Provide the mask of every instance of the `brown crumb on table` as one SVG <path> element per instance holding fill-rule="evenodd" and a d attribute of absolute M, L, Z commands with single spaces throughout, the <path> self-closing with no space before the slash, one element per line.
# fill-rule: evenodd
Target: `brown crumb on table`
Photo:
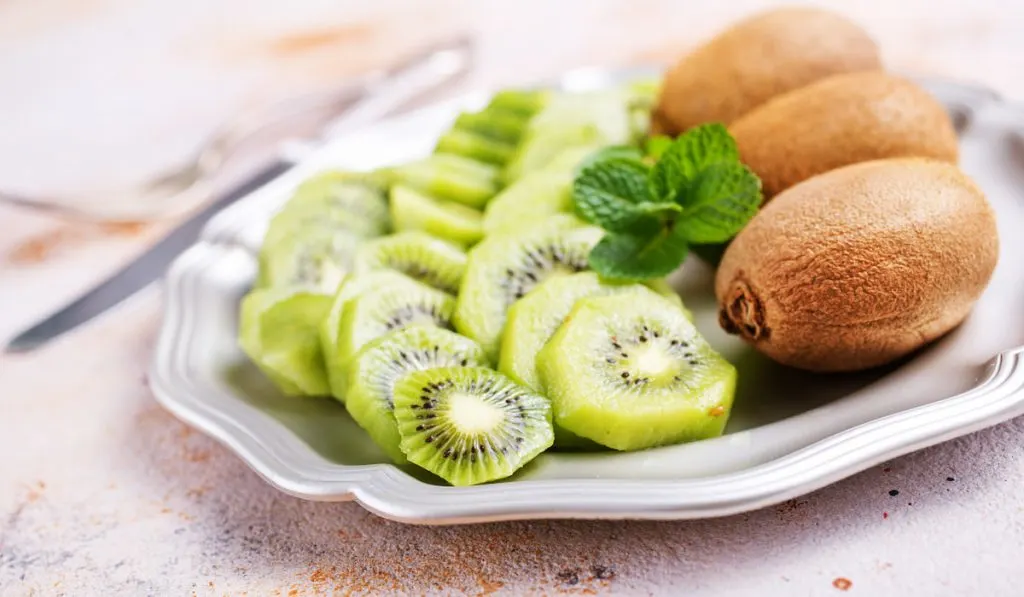
<path fill-rule="evenodd" d="M 838 577 L 833 580 L 832 584 L 834 588 L 844 591 L 849 590 L 852 586 L 852 582 L 848 579 L 842 577 Z"/>
<path fill-rule="evenodd" d="M 713 417 L 717 417 L 723 415 L 725 412 L 725 408 L 720 405 L 714 407 L 710 409 L 708 414 Z"/>

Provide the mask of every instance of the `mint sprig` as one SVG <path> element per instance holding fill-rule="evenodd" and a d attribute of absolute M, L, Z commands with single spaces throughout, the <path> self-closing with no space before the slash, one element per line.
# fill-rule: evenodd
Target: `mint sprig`
<path fill-rule="evenodd" d="M 642 280 L 666 275 L 678 267 L 686 257 L 690 245 L 723 243 L 736 235 L 757 212 L 762 201 L 761 184 L 756 175 L 740 162 L 735 142 L 722 124 L 709 124 L 692 129 L 674 141 L 659 136 L 649 141 L 646 156 L 636 149 L 615 147 L 596 152 L 580 168 L 573 185 L 573 196 L 577 213 L 586 220 L 605 229 L 607 233 L 590 253 L 590 266 L 603 277 L 624 280 Z"/>

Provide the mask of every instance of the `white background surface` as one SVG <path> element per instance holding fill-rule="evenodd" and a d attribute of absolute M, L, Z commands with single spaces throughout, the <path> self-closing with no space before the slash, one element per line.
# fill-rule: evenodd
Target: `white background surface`
<path fill-rule="evenodd" d="M 0 594 L 247 594 L 386 593 L 559 593 L 839 595 L 835 578 L 852 581 L 847 593 L 869 595 L 1020 595 L 1024 542 L 1024 422 L 1017 421 L 896 461 L 791 503 L 744 516 L 695 523 L 535 522 L 438 529 L 407 527 L 378 519 L 351 504 L 308 504 L 276 493 L 219 446 L 179 424 L 154 404 L 143 379 L 159 315 L 159 294 L 151 290 L 95 324 L 34 354 L 0 358 Z M 764 2 L 358 2 L 239 0 L 5 0 L 0 2 L 0 184 L 40 188 L 80 188 L 136 179 L 187 154 L 213 127 L 233 113 L 385 63 L 451 31 L 472 30 L 481 36 L 480 63 L 472 84 L 525 82 L 579 64 L 669 60 L 727 22 Z M 1024 6 L 1017 2 L 833 2 L 873 32 L 892 68 L 982 82 L 1018 99 L 1024 97 Z M 0 208 L 0 339 L 8 337 L 114 269 L 158 235 L 163 226 L 107 228 L 66 223 Z M 611 579 L 593 578 L 593 565 L 615 570 Z"/>

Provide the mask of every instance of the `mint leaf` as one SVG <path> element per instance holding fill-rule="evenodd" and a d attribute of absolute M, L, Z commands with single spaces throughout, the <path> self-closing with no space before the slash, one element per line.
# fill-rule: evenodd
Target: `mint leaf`
<path fill-rule="evenodd" d="M 589 254 L 589 263 L 591 268 L 603 277 L 616 280 L 636 281 L 665 276 L 675 270 L 686 256 L 688 248 L 685 239 L 672 228 L 667 226 L 642 226 L 627 232 L 612 232 L 605 235 Z"/>
<path fill-rule="evenodd" d="M 611 231 L 618 231 L 635 226 L 638 220 L 643 220 L 646 214 L 643 208 L 638 208 L 639 204 L 649 203 L 650 196 L 647 183 L 649 168 L 643 163 L 627 158 L 618 157 L 596 162 L 581 171 L 574 181 L 573 188 L 573 197 L 577 213 L 585 220 Z"/>
<path fill-rule="evenodd" d="M 651 192 L 657 200 L 674 201 L 680 192 L 701 171 L 709 166 L 722 162 L 739 162 L 739 155 L 735 142 L 725 127 L 717 122 L 693 128 L 678 138 L 664 152 L 652 170 L 650 180 Z"/>
<path fill-rule="evenodd" d="M 699 173 L 684 192 L 679 194 L 679 200 L 685 210 L 676 223 L 676 229 L 688 242 L 700 244 L 720 243 L 727 241 L 740 231 L 757 212 L 762 201 L 761 184 L 757 176 L 745 166 L 736 162 L 724 162 L 709 166 Z"/>
<path fill-rule="evenodd" d="M 647 156 L 657 161 L 673 143 L 673 139 L 663 135 L 659 135 L 648 138 L 645 149 Z"/>
<path fill-rule="evenodd" d="M 599 162 L 621 159 L 638 162 L 642 161 L 644 156 L 638 148 L 630 146 L 619 145 L 601 148 L 587 155 L 580 163 L 577 167 L 577 172 L 581 172 L 585 169 Z"/>

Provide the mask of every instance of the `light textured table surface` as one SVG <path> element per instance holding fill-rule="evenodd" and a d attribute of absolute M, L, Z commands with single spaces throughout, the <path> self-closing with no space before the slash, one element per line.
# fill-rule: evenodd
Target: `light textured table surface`
<path fill-rule="evenodd" d="M 784 505 L 725 519 L 679 523 L 550 521 L 439 528 L 405 526 L 379 519 L 354 504 L 311 503 L 290 498 L 269 487 L 224 448 L 178 422 L 154 403 L 144 376 L 160 315 L 159 293 L 153 288 L 88 327 L 33 354 L 0 358 L 0 595 L 131 595 L 494 594 L 839 595 L 1024 595 L 1024 420 L 1018 420 L 900 459 Z M 455 30 L 479 33 L 480 59 L 472 84 L 518 83 L 587 63 L 618 64 L 670 59 L 737 16 L 763 6 L 762 2 L 547 2 L 398 2 L 230 0 L 6 0 L 0 3 L 0 182 L 23 186 L 105 184 L 134 177 L 185 156 L 213 127 L 233 113 L 379 65 Z M 863 23 L 878 39 L 892 68 L 981 82 L 1017 99 L 1024 97 L 1024 5 L 1016 1 L 865 1 L 834 4 Z M 0 215 L 0 339 L 45 314 L 132 257 L 166 226 L 84 226 L 2 208 Z"/>

